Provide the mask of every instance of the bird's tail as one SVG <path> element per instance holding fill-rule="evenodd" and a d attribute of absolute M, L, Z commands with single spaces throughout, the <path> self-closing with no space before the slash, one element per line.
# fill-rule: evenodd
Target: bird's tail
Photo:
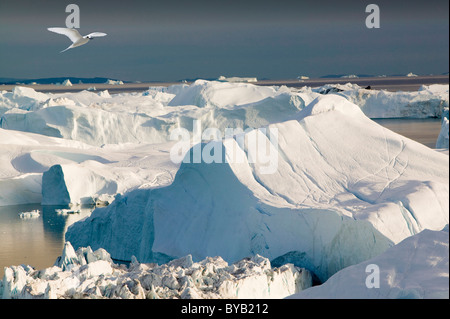
<path fill-rule="evenodd" d="M 62 53 L 72 48 L 74 46 L 72 45 L 70 46 L 64 50 L 63 50 L 59 53 Z"/>

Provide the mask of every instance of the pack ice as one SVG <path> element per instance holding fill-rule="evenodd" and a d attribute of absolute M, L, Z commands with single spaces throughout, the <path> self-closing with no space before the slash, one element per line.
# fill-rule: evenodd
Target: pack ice
<path fill-rule="evenodd" d="M 214 150 L 222 154 L 220 163 L 182 163 L 171 185 L 159 188 L 133 191 L 119 197 L 108 207 L 95 210 L 90 217 L 71 226 L 66 234 L 66 239 L 76 247 L 105 248 L 114 259 L 129 260 L 134 255 L 141 262 L 164 262 L 190 254 L 194 260 L 201 260 L 209 256 L 221 256 L 227 263 L 258 254 L 268 258 L 275 266 L 289 262 L 310 271 L 322 283 L 339 270 L 376 256 L 400 241 L 425 229 L 439 230 L 448 223 L 449 203 L 448 156 L 392 132 L 378 125 L 365 116 L 358 106 L 337 95 L 321 95 L 297 114 L 297 118 L 267 126 L 278 130 L 278 168 L 273 174 L 263 174 L 261 169 L 266 163 L 235 162 L 229 159 L 240 152 L 247 155 L 252 150 L 236 142 L 237 137 L 215 142 Z M 269 144 L 269 138 L 259 129 L 246 133 L 245 137 L 256 135 Z"/>
<path fill-rule="evenodd" d="M 312 283 L 311 274 L 305 269 L 301 269 L 290 264 L 277 268 L 272 268 L 268 259 L 258 255 L 247 258 L 230 265 L 220 257 L 210 258 L 194 263 L 191 254 L 163 265 L 138 263 L 135 258 L 129 266 L 115 264 L 104 249 L 93 250 L 89 247 L 82 247 L 75 251 L 69 242 L 66 242 L 61 256 L 57 258 L 54 266 L 41 270 L 36 270 L 27 265 L 13 266 L 5 268 L 5 274 L 0 284 L 0 299 L 37 299 L 88 298 L 97 299 L 101 298 L 116 299 L 180 299 L 220 298 L 227 299 L 268 298 L 282 298 L 310 287 Z"/>

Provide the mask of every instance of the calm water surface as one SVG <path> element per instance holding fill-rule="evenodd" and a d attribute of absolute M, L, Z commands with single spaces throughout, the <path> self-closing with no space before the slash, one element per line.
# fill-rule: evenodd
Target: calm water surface
<path fill-rule="evenodd" d="M 409 138 L 425 145 L 431 148 L 435 148 L 437 139 L 439 135 L 441 128 L 441 119 L 433 119 L 435 118 L 427 119 L 405 119 L 372 119 L 377 123 L 399 134 Z"/>
<path fill-rule="evenodd" d="M 8 206 L 0 207 L 0 278 L 2 278 L 4 273 L 4 267 L 13 265 L 28 264 L 37 269 L 42 269 L 53 265 L 57 257 L 61 254 L 64 242 L 64 235 L 69 225 L 91 214 L 92 209 L 82 209 L 79 214 L 74 214 L 60 215 L 54 210 L 60 208 L 67 208 L 67 206 L 42 206 L 39 204 Z M 40 216 L 36 218 L 26 219 L 21 219 L 18 214 L 21 212 L 34 210 L 36 209 L 40 210 Z"/>
<path fill-rule="evenodd" d="M 64 242 L 64 235 L 69 225 L 91 214 L 92 209 L 83 209 L 80 214 L 58 215 L 54 209 L 68 207 L 43 207 L 38 204 L 34 205 L 25 205 L 0 207 L 0 278 L 2 278 L 4 271 L 3 267 L 13 265 L 27 264 L 31 265 L 37 269 L 42 269 L 53 265 L 57 257 L 61 254 Z M 376 119 L 375 121 L 389 129 L 433 148 L 435 147 L 436 141 L 440 131 L 441 123 L 441 119 Z M 23 220 L 19 218 L 18 214 L 23 211 L 29 211 L 34 209 L 38 209 L 42 212 L 38 218 Z"/>

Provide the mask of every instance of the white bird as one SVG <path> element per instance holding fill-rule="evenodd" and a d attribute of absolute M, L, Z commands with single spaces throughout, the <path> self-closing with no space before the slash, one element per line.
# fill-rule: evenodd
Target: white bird
<path fill-rule="evenodd" d="M 80 46 L 86 44 L 90 40 L 96 37 L 102 37 L 107 35 L 106 33 L 96 32 L 94 32 L 84 36 L 81 36 L 79 32 L 75 29 L 67 28 L 54 27 L 52 28 L 48 28 L 49 31 L 64 35 L 68 37 L 73 43 L 69 47 L 62 51 L 61 52 L 61 53 L 66 51 L 66 50 Z"/>

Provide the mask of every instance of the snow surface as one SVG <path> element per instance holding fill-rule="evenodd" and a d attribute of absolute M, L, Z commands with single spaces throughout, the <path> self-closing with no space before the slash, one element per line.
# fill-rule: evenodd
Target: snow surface
<path fill-rule="evenodd" d="M 296 119 L 268 126 L 278 129 L 278 168 L 274 174 L 263 174 L 260 169 L 265 163 L 182 163 L 171 185 L 155 189 L 133 191 L 117 198 L 109 207 L 95 210 L 91 216 L 69 228 L 65 238 L 75 246 L 104 247 L 115 258 L 128 261 L 133 254 L 140 262 L 163 262 L 190 254 L 196 261 L 211 256 L 220 256 L 228 262 L 234 262 L 248 256 L 259 254 L 268 258 L 277 265 L 289 262 L 308 269 L 323 282 L 339 270 L 378 255 L 394 244 L 425 229 L 440 229 L 448 223 L 449 205 L 449 179 L 448 175 L 449 157 L 383 128 L 366 117 L 357 106 L 336 95 L 321 95 L 300 112 Z M 231 138 L 219 143 L 224 159 L 233 152 L 251 152 Z M 267 140 L 259 129 L 246 133 L 246 137 L 256 134 Z"/>
<path fill-rule="evenodd" d="M 271 298 L 282 298 L 312 286 L 312 277 L 308 271 L 288 264 L 278 268 L 272 268 L 268 259 L 257 255 L 230 265 L 220 257 L 210 258 L 194 263 L 190 255 L 174 260 L 167 264 L 159 266 L 155 264 L 141 264 L 135 260 L 128 266 L 115 264 L 104 249 L 93 251 L 90 247 L 74 250 L 70 243 L 66 242 L 61 256 L 57 258 L 54 266 L 41 270 L 36 270 L 27 265 L 13 266 L 5 268 L 5 274 L 0 284 L 0 297 L 4 299 L 54 299 L 79 298 L 150 299 L 171 298 L 184 299 L 217 298 L 226 299 Z"/>
<path fill-rule="evenodd" d="M 446 230 L 438 231 L 424 230 L 418 234 L 407 238 L 395 246 L 390 248 L 382 254 L 364 262 L 344 269 L 335 274 L 322 285 L 307 289 L 289 297 L 293 298 L 309 299 L 313 298 L 364 299 L 433 299 L 440 298 L 449 299 L 449 237 L 448 225 Z M 373 265 L 379 268 L 379 278 L 375 279 L 369 276 L 375 275 Z"/>

